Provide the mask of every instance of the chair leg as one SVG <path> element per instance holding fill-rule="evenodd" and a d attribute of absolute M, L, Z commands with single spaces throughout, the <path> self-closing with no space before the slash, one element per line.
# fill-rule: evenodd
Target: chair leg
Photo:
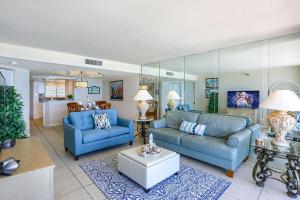
<path fill-rule="evenodd" d="M 242 161 L 245 162 L 247 161 L 249 157 L 248 156 Z"/>
<path fill-rule="evenodd" d="M 234 174 L 234 172 L 230 170 L 227 170 L 226 173 L 227 176 L 231 178 L 233 178 Z"/>
<path fill-rule="evenodd" d="M 65 149 L 66 153 L 68 150 L 68 148 L 66 146 Z"/>
<path fill-rule="evenodd" d="M 79 157 L 78 155 L 76 156 L 75 157 L 75 161 L 78 161 Z"/>
<path fill-rule="evenodd" d="M 131 145 L 134 143 L 131 141 L 128 143 Z"/>

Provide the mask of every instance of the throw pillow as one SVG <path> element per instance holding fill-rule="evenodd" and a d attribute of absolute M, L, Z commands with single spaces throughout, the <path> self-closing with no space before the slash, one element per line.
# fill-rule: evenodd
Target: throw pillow
<path fill-rule="evenodd" d="M 97 129 L 111 128 L 110 122 L 108 118 L 108 114 L 107 113 L 103 113 L 101 114 L 94 114 L 93 116 L 96 130 Z"/>
<path fill-rule="evenodd" d="M 192 122 L 184 121 L 183 121 L 180 126 L 180 131 L 181 131 L 193 134 L 202 136 L 203 135 L 206 128 L 206 125 L 198 124 Z"/>

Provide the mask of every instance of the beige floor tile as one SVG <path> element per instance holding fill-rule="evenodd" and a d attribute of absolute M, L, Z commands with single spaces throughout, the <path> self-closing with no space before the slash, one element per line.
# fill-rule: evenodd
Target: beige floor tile
<path fill-rule="evenodd" d="M 72 164 L 74 165 L 70 165 L 69 167 L 71 171 L 75 174 L 77 174 L 84 173 L 84 172 L 79 165 L 80 164 Z"/>
<path fill-rule="evenodd" d="M 74 176 L 73 175 L 70 169 L 65 166 L 63 167 L 58 167 L 54 168 L 54 179 L 57 180 L 65 178 L 70 176 Z"/>
<path fill-rule="evenodd" d="M 259 195 L 259 200 L 271 199 L 274 200 L 290 200 L 293 198 L 290 198 L 287 194 L 287 190 L 285 184 L 282 183 L 275 180 L 266 180 L 265 185 L 260 196 Z M 297 198 L 300 199 L 300 197 Z"/>
<path fill-rule="evenodd" d="M 64 195 L 72 191 L 78 190 L 78 189 L 82 188 L 81 184 L 78 182 L 74 176 L 70 176 L 62 179 L 55 179 L 54 182 L 54 195 L 55 197 L 59 197 Z"/>
<path fill-rule="evenodd" d="M 71 192 L 56 199 L 59 200 L 92 200 L 92 199 L 88 193 L 82 188 L 81 189 Z"/>
<path fill-rule="evenodd" d="M 241 200 L 239 199 L 227 194 L 222 194 L 224 195 L 220 195 L 222 196 L 218 199 L 221 200 Z"/>
<path fill-rule="evenodd" d="M 85 187 L 86 190 L 89 194 L 94 200 L 103 200 L 107 198 L 105 196 L 97 186 L 93 184 L 89 185 Z"/>
<path fill-rule="evenodd" d="M 86 186 L 91 184 L 94 182 L 84 173 L 79 173 L 81 174 L 77 174 L 75 175 L 77 179 L 78 179 L 82 186 Z"/>

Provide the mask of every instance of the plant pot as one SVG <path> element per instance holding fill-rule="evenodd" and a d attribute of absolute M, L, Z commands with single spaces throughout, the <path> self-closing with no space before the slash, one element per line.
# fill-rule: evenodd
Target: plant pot
<path fill-rule="evenodd" d="M 7 139 L 3 141 L 1 145 L 1 149 L 9 148 L 13 148 L 14 147 L 16 143 L 16 139 Z"/>

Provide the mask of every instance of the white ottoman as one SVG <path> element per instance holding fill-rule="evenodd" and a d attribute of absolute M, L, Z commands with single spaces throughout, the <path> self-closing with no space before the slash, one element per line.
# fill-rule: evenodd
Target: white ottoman
<path fill-rule="evenodd" d="M 146 192 L 149 192 L 149 189 L 158 183 L 178 172 L 180 168 L 180 156 L 175 152 L 162 148 L 161 149 L 161 154 L 157 157 L 144 158 L 139 155 L 138 152 L 141 147 L 137 147 L 122 151 L 118 153 L 118 171 L 123 174 L 130 178 L 134 181 L 139 184 L 144 188 Z"/>

